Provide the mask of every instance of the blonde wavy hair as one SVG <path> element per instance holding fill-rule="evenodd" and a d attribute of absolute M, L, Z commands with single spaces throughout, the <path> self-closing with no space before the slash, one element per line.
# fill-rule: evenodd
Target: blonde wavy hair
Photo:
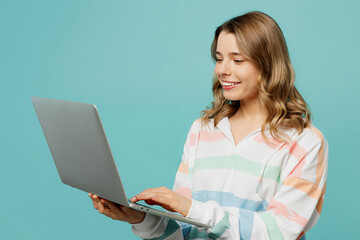
<path fill-rule="evenodd" d="M 260 71 L 258 82 L 260 104 L 264 107 L 267 113 L 267 117 L 261 128 L 261 133 L 264 138 L 267 139 L 264 133 L 267 125 L 272 137 L 280 141 L 288 141 L 289 137 L 282 130 L 282 128 L 295 128 L 299 134 L 311 123 L 311 114 L 308 106 L 303 98 L 295 87 L 295 75 L 293 67 L 291 63 L 285 39 L 281 30 L 277 23 L 269 16 L 264 13 L 255 11 L 247 13 L 243 15 L 233 18 L 223 24 L 216 29 L 214 39 L 211 46 L 211 54 L 214 61 L 216 61 L 216 53 L 218 37 L 222 31 L 233 34 L 236 38 L 239 48 L 243 56 L 254 64 Z M 202 123 L 207 125 L 212 118 L 215 126 L 225 117 L 230 117 L 234 115 L 241 106 L 240 101 L 231 101 L 224 98 L 221 85 L 218 80 L 217 76 L 214 75 L 212 88 L 214 99 L 210 107 L 202 111 L 201 118 Z"/>

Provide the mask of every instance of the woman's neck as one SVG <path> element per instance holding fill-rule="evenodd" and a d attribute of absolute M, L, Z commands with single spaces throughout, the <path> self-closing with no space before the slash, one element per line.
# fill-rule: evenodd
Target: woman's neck
<path fill-rule="evenodd" d="M 265 109 L 261 106 L 260 101 L 258 97 L 255 98 L 250 100 L 241 100 L 240 102 L 240 106 L 237 112 L 232 116 L 233 120 L 235 120 L 245 122 L 250 122 L 257 123 L 261 125 L 266 119 L 266 114 L 267 116 Z"/>

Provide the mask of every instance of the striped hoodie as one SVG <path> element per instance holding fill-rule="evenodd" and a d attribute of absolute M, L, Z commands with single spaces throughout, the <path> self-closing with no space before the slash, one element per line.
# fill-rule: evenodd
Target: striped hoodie
<path fill-rule="evenodd" d="M 189 131 L 185 145 L 181 163 L 177 173 L 173 190 L 192 199 L 192 205 L 187 217 L 212 226 L 209 230 L 200 229 L 192 225 L 170 220 L 147 214 L 143 222 L 132 226 L 133 232 L 142 239 L 172 239 L 176 240 L 187 239 L 277 239 L 305 239 L 305 233 L 316 224 L 321 212 L 325 193 L 328 161 L 328 144 L 319 130 L 312 126 L 306 128 L 300 135 L 293 129 L 287 129 L 286 133 L 292 140 L 288 142 L 279 142 L 270 136 L 268 129 L 265 133 L 269 141 L 263 138 L 259 129 L 251 133 L 236 145 L 232 135 L 229 120 L 225 116 L 215 128 L 212 120 L 207 127 L 201 127 L 200 121 L 196 120 Z"/>

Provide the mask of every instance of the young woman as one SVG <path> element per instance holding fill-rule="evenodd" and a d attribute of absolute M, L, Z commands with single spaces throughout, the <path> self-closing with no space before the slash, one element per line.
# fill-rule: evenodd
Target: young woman
<path fill-rule="evenodd" d="M 130 223 L 135 234 L 141 238 L 152 239 L 305 239 L 304 233 L 316 224 L 321 212 L 326 185 L 328 146 L 324 137 L 311 123 L 309 109 L 294 85 L 294 73 L 283 34 L 276 22 L 266 14 L 259 12 L 251 12 L 229 20 L 217 28 L 211 49 L 212 56 L 216 62 L 213 86 L 214 101 L 211 108 L 204 110 L 201 119 L 194 122 L 189 132 L 185 145 L 181 164 L 177 173 L 173 191 L 164 187 L 145 190 L 133 198 L 133 202 L 144 200 L 148 203 L 158 205 L 192 219 L 211 225 L 211 229 L 201 230 L 193 226 L 138 212 L 89 194 L 97 210 L 109 217 Z"/>

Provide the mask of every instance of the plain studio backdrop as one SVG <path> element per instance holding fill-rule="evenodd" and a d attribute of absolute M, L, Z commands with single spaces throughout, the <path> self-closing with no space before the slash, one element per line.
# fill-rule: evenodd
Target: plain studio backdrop
<path fill-rule="evenodd" d="M 359 97 L 360 78 L 359 56 L 360 18 L 358 12 L 360 5 L 358 1 L 315 1 L 261 0 L 249 1 L 187 0 L 101 1 L 81 0 L 34 1 L 0 0 L 0 23 L 1 141 L 0 182 L 1 186 L 0 215 L 0 239 L 8 240 L 33 239 L 39 240 L 52 239 L 139 239 L 131 233 L 130 225 L 106 218 L 95 210 L 87 194 L 62 184 L 60 180 L 30 99 L 31 95 L 97 104 L 117 164 L 121 162 L 123 167 L 119 168 L 127 192 L 132 196 L 147 188 L 163 186 L 171 188 L 181 157 L 186 136 L 191 124 L 212 101 L 211 78 L 214 65 L 210 57 L 210 47 L 216 27 L 232 17 L 254 10 L 260 10 L 270 15 L 278 22 L 284 33 L 296 73 L 296 85 L 310 106 L 313 113 L 315 126 L 319 128 L 328 140 L 330 149 L 327 191 L 322 214 L 318 223 L 307 235 L 307 239 L 360 239 L 358 228 L 359 198 L 357 173 L 360 166 L 359 141 Z"/>

